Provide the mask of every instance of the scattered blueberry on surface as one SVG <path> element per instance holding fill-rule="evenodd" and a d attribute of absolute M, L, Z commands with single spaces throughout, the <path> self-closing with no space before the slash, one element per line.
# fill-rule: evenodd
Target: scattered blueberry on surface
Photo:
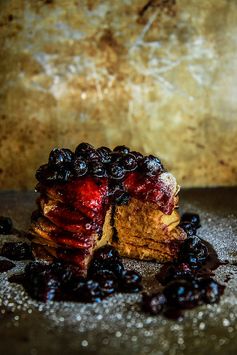
<path fill-rule="evenodd" d="M 203 242 L 196 235 L 185 240 L 182 245 L 179 252 L 179 260 L 180 260 L 187 263 L 193 268 L 197 268 L 206 261 L 206 260 L 208 256 L 208 252 L 207 248 Z"/>
<path fill-rule="evenodd" d="M 223 294 L 224 288 L 225 287 L 221 285 L 216 281 L 211 278 L 204 278 L 199 281 L 199 286 L 201 294 L 201 299 L 202 297 L 203 302 L 209 304 L 218 303 L 222 294 Z"/>
<path fill-rule="evenodd" d="M 188 223 L 192 224 L 197 230 L 201 225 L 200 222 L 200 218 L 198 214 L 194 213 L 191 213 L 187 212 L 183 214 L 182 213 L 181 219 L 181 223 Z"/>
<path fill-rule="evenodd" d="M 0 273 L 2 273 L 10 270 L 16 266 L 14 263 L 8 260 L 0 260 Z"/>
<path fill-rule="evenodd" d="M 178 280 L 170 282 L 166 287 L 165 287 L 163 292 L 165 297 L 166 297 L 167 303 L 169 307 L 175 307 L 183 309 L 187 309 L 192 308 L 198 305 L 199 303 L 200 295 L 199 291 L 195 288 L 191 282 L 184 280 Z"/>
<path fill-rule="evenodd" d="M 31 245 L 28 244 L 24 242 L 6 242 L 8 243 L 4 243 L 4 244 L 1 251 L 1 256 L 3 256 L 9 259 L 14 260 L 27 260 L 34 259 L 32 252 Z"/>
<path fill-rule="evenodd" d="M 142 308 L 144 311 L 153 315 L 157 315 L 161 313 L 163 311 L 164 307 L 166 304 L 166 299 L 163 293 L 158 293 L 148 294 L 144 293 L 142 297 Z"/>
<path fill-rule="evenodd" d="M 0 216 L 0 234 L 8 235 L 9 234 L 12 232 L 13 224 L 11 218 L 2 216 Z"/>
<path fill-rule="evenodd" d="M 141 279 L 142 281 L 141 276 L 138 272 L 131 270 L 124 270 L 124 271 L 120 280 L 120 287 L 121 291 L 126 292 L 134 293 L 139 292 L 142 290 Z"/>

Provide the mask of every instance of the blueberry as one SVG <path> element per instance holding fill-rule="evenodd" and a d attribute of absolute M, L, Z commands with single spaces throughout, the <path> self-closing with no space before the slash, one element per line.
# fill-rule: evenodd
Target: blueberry
<path fill-rule="evenodd" d="M 199 264 L 201 264 L 205 262 L 208 256 L 208 252 L 207 248 L 197 236 L 195 236 L 189 238 L 185 240 L 181 246 L 179 253 L 179 259 L 180 261 L 187 262 L 191 267 L 195 268 L 199 267 Z"/>
<path fill-rule="evenodd" d="M 10 270 L 16 266 L 14 263 L 8 260 L 0 260 L 0 273 L 5 272 L 9 270 Z"/>
<path fill-rule="evenodd" d="M 132 154 L 129 153 L 127 154 L 123 157 L 121 158 L 121 162 L 123 166 L 126 171 L 134 171 L 138 166 L 136 159 Z"/>
<path fill-rule="evenodd" d="M 200 293 L 198 289 L 193 286 L 192 282 L 191 282 L 183 280 L 177 280 L 171 282 L 165 287 L 163 292 L 165 297 L 166 297 L 168 306 L 183 309 L 188 309 L 192 308 L 196 306 L 200 303 Z"/>
<path fill-rule="evenodd" d="M 117 180 L 124 178 L 125 174 L 125 170 L 122 165 L 117 162 L 115 162 L 113 163 L 109 166 L 109 176 L 113 179 L 119 179 Z"/>
<path fill-rule="evenodd" d="M 74 162 L 74 172 L 76 177 L 80 177 L 85 175 L 87 173 L 88 169 L 88 165 L 86 161 L 79 157 L 80 158 L 76 158 Z"/>
<path fill-rule="evenodd" d="M 14 260 L 29 260 L 34 258 L 32 252 L 31 246 L 28 244 L 24 242 L 7 242 L 6 244 L 5 242 L 2 248 L 1 255 L 9 259 Z"/>
<path fill-rule="evenodd" d="M 201 279 L 199 282 L 199 287 L 201 291 L 201 297 L 203 301 L 204 302 L 210 304 L 216 303 L 219 302 L 220 298 L 224 291 L 224 286 L 221 285 L 217 282 L 211 278 L 207 278 L 205 279 Z"/>
<path fill-rule="evenodd" d="M 170 264 L 167 263 L 162 267 L 160 271 L 156 276 L 159 282 L 163 285 L 165 285 L 174 280 L 180 279 L 191 280 L 192 280 L 194 276 L 193 275 L 192 270 L 189 264 L 185 263 L 175 264 L 176 263 Z"/>
<path fill-rule="evenodd" d="M 89 161 L 95 160 L 100 161 L 100 159 L 101 159 L 99 154 L 93 146 L 87 143 L 82 143 L 78 145 L 75 151 L 76 158 L 77 157 L 81 157 L 88 160 Z"/>
<path fill-rule="evenodd" d="M 76 296 L 78 301 L 81 302 L 89 303 L 92 302 L 100 302 L 103 296 L 99 283 L 93 280 L 88 280 L 80 287 L 79 287 L 75 293 Z"/>
<path fill-rule="evenodd" d="M 151 314 L 154 315 L 160 314 L 164 308 L 164 307 L 166 304 L 166 300 L 165 296 L 161 293 L 156 293 L 149 295 L 144 293 L 142 299 L 142 309 L 146 312 Z"/>
<path fill-rule="evenodd" d="M 118 287 L 118 282 L 116 277 L 113 272 L 112 272 L 108 270 L 100 270 L 93 275 L 93 280 L 99 283 L 103 296 L 107 296 L 117 291 Z"/>
<path fill-rule="evenodd" d="M 86 156 L 88 152 L 93 150 L 94 148 L 91 144 L 87 143 L 83 143 L 85 142 L 81 143 L 76 147 L 75 154 L 77 156 Z"/>
<path fill-rule="evenodd" d="M 71 170 L 69 170 L 65 168 L 64 170 L 60 171 L 50 169 L 47 164 L 40 166 L 38 170 L 36 171 L 36 175 L 35 175 L 37 180 L 42 183 L 46 183 L 48 184 L 58 182 L 58 183 L 63 182 L 67 182 L 71 177 Z"/>
<path fill-rule="evenodd" d="M 90 166 L 90 170 L 93 176 L 98 177 L 105 177 L 106 175 L 106 170 L 103 164 L 104 163 L 101 163 L 97 161 L 93 161 Z"/>
<path fill-rule="evenodd" d="M 122 275 L 122 277 L 120 280 L 120 287 L 121 291 L 126 292 L 135 293 L 141 291 L 142 288 L 141 283 L 141 276 L 138 272 L 131 270 L 125 270 Z"/>
<path fill-rule="evenodd" d="M 200 224 L 200 218 L 198 214 L 192 213 L 187 213 L 189 212 L 185 213 L 184 213 L 181 218 L 181 223 L 188 223 L 192 224 L 197 230 L 201 225 Z"/>
<path fill-rule="evenodd" d="M 11 233 L 12 232 L 12 228 L 13 226 L 11 218 L 2 216 L 0 216 L 0 234 L 2 234 L 6 235 Z"/>
<path fill-rule="evenodd" d="M 142 158 L 143 160 L 143 156 L 140 152 L 134 151 L 129 152 L 134 156 L 137 162 L 139 162 Z"/>
<path fill-rule="evenodd" d="M 74 158 L 74 156 L 73 152 L 69 149 L 61 148 L 63 149 L 55 148 L 50 152 L 48 163 L 50 167 L 58 169 L 64 168 L 66 164 L 71 164 Z"/>
<path fill-rule="evenodd" d="M 121 153 L 124 154 L 128 154 L 130 151 L 130 149 L 124 145 L 120 146 L 116 146 L 113 150 L 115 152 Z"/>
<path fill-rule="evenodd" d="M 109 262 L 120 261 L 121 259 L 121 258 L 117 250 L 113 247 L 109 245 L 106 245 L 96 250 L 94 253 L 93 259 L 95 259 L 99 261 L 104 261 Z"/>
<path fill-rule="evenodd" d="M 188 222 L 181 222 L 179 226 L 185 231 L 188 237 L 193 236 L 195 236 L 197 231 L 197 229 L 192 223 Z"/>
<path fill-rule="evenodd" d="M 162 173 L 164 170 L 163 165 L 162 165 L 160 160 L 156 157 L 152 155 L 149 155 L 140 160 L 139 165 L 139 166 L 144 173 L 149 176 L 153 176 Z"/>
<path fill-rule="evenodd" d="M 110 162 L 111 164 L 117 162 L 119 162 L 121 159 L 123 155 L 124 154 L 122 154 L 118 152 L 112 152 L 111 155 L 111 162 Z"/>
<path fill-rule="evenodd" d="M 65 263 L 61 261 L 54 261 L 53 263 L 49 265 L 49 271 L 55 275 L 60 281 L 61 284 L 65 284 L 69 283 L 73 276 L 73 272 L 70 264 Z"/>
<path fill-rule="evenodd" d="M 26 287 L 27 290 L 31 297 L 39 301 L 44 302 L 56 300 L 60 300 L 60 284 L 59 280 L 52 275 L 47 274 L 44 278 L 41 274 L 34 278 L 31 285 Z"/>
<path fill-rule="evenodd" d="M 101 160 L 102 163 L 107 164 L 111 162 L 111 150 L 109 148 L 105 147 L 101 146 L 103 147 L 98 148 L 97 151 L 99 153 Z"/>

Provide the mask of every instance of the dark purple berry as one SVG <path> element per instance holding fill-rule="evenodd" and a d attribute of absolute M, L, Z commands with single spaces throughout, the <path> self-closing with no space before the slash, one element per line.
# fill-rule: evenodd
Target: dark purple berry
<path fill-rule="evenodd" d="M 207 248 L 197 236 L 195 236 L 189 238 L 185 240 L 181 246 L 179 253 L 179 260 L 183 262 L 187 262 L 191 267 L 193 266 L 194 268 L 200 264 L 204 263 L 206 260 L 208 255 L 208 251 Z"/>
<path fill-rule="evenodd" d="M 87 173 L 88 169 L 88 165 L 86 161 L 79 157 L 80 158 L 76 158 L 74 162 L 74 172 L 76 177 L 80 177 L 85 175 Z"/>
<path fill-rule="evenodd" d="M 126 292 L 135 293 L 141 291 L 142 287 L 141 284 L 141 280 L 142 280 L 141 276 L 138 272 L 131 270 L 125 270 L 122 275 L 121 279 L 120 280 L 120 287 L 121 291 Z"/>
<path fill-rule="evenodd" d="M 39 301 L 44 302 L 56 300 L 60 300 L 60 283 L 57 278 L 51 275 L 47 275 L 43 278 L 41 274 L 40 276 L 36 277 L 32 283 L 29 288 L 27 286 L 27 290 L 31 297 Z"/>
<path fill-rule="evenodd" d="M 177 264 L 172 264 L 166 263 L 166 264 L 162 266 L 161 270 L 159 272 L 156 276 L 156 277 L 161 284 L 165 285 L 174 280 L 180 279 L 191 280 L 192 280 L 194 276 L 193 275 L 192 270 L 189 265 L 190 264 L 185 263 Z"/>
<path fill-rule="evenodd" d="M 150 155 L 145 157 L 139 162 L 139 166 L 144 173 L 149 176 L 154 176 L 163 172 L 164 170 L 163 166 L 158 158 L 152 155 Z"/>
<path fill-rule="evenodd" d="M 125 170 L 122 165 L 117 162 L 114 163 L 112 163 L 109 167 L 109 176 L 113 179 L 119 179 L 117 180 L 124 178 L 125 174 Z"/>
<path fill-rule="evenodd" d="M 99 283 L 93 280 L 87 280 L 84 285 L 83 284 L 80 288 L 79 287 L 75 293 L 75 295 L 78 301 L 81 302 L 87 303 L 94 302 L 100 302 L 103 296 Z"/>
<path fill-rule="evenodd" d="M 111 164 L 116 162 L 116 163 L 120 161 L 120 160 L 123 155 L 121 153 L 117 152 L 112 152 L 111 155 L 111 162 L 110 162 Z"/>
<path fill-rule="evenodd" d="M 9 270 L 10 270 L 16 266 L 14 263 L 8 260 L 0 260 L 0 273 L 5 272 Z"/>
<path fill-rule="evenodd" d="M 171 282 L 165 287 L 163 292 L 167 300 L 168 307 L 172 307 L 184 309 L 189 309 L 194 307 L 198 305 L 200 301 L 200 293 L 198 289 L 193 286 L 192 282 L 187 281 L 183 280 L 178 280 Z"/>
<path fill-rule="evenodd" d="M 201 226 L 200 223 L 200 218 L 198 214 L 192 213 L 184 213 L 181 218 L 181 223 L 190 223 L 197 229 Z"/>
<path fill-rule="evenodd" d="M 13 226 L 11 218 L 2 216 L 0 216 L 0 234 L 2 234 L 6 235 L 11 233 L 12 232 L 12 228 Z"/>
<path fill-rule="evenodd" d="M 1 255 L 9 259 L 14 260 L 29 260 L 34 258 L 32 252 L 31 246 L 29 244 L 22 242 L 7 242 L 6 244 L 5 242 L 2 248 Z"/>
<path fill-rule="evenodd" d="M 97 161 L 93 161 L 90 166 L 90 170 L 93 176 L 98 177 L 105 177 L 106 175 L 106 170 L 103 164 Z"/>
<path fill-rule="evenodd" d="M 109 148 L 105 147 L 101 146 L 103 147 L 98 148 L 97 151 L 99 153 L 101 160 L 101 161 L 103 164 L 107 164 L 111 162 L 111 150 Z"/>
<path fill-rule="evenodd" d="M 87 143 L 82 143 L 80 144 L 79 144 L 75 151 L 75 153 L 76 157 L 80 157 L 85 159 L 89 161 L 91 161 L 95 160 L 100 161 L 100 156 L 99 154 L 93 146 Z"/>
<path fill-rule="evenodd" d="M 93 150 L 94 148 L 91 144 L 87 143 L 83 143 L 85 142 L 81 143 L 76 147 L 75 154 L 77 156 L 86 156 L 88 152 Z"/>
<path fill-rule="evenodd" d="M 137 162 L 139 162 L 143 157 L 144 156 L 140 153 L 136 151 L 131 151 L 130 153 L 134 156 Z"/>
<path fill-rule="evenodd" d="M 161 293 L 156 293 L 149 295 L 147 294 L 143 294 L 142 301 L 142 308 L 144 311 L 153 315 L 156 315 L 161 313 L 166 303 L 166 299 L 164 295 Z"/>
<path fill-rule="evenodd" d="M 113 247 L 109 245 L 106 245 L 96 250 L 94 253 L 93 259 L 96 259 L 100 261 L 112 262 L 121 260 L 121 258 L 117 250 Z"/>
<path fill-rule="evenodd" d="M 107 296 L 117 291 L 118 287 L 118 282 L 116 277 L 113 272 L 112 272 L 108 270 L 100 270 L 93 275 L 93 280 L 99 283 L 103 296 Z"/>
<path fill-rule="evenodd" d="M 225 287 L 217 282 L 211 278 L 207 278 L 205 279 L 201 279 L 199 282 L 199 287 L 201 291 L 201 297 L 203 301 L 204 302 L 209 304 L 218 303 L 222 294 L 223 294 L 224 290 Z"/>
<path fill-rule="evenodd" d="M 47 164 L 40 166 L 38 170 L 37 169 L 36 174 L 35 176 L 38 181 L 42 183 L 46 183 L 48 184 L 58 182 L 58 183 L 63 182 L 67 182 L 71 177 L 71 170 L 69 170 L 65 168 L 64 170 L 60 171 L 50 169 Z"/>
<path fill-rule="evenodd" d="M 128 153 L 128 154 L 121 158 L 121 163 L 126 171 L 134 171 L 138 166 L 138 164 L 135 157 L 132 154 Z"/>
<path fill-rule="evenodd" d="M 50 152 L 48 163 L 50 167 L 58 169 L 64 168 L 67 165 L 72 163 L 74 158 L 74 156 L 73 152 L 69 149 L 61 148 L 63 149 L 55 148 Z"/>
<path fill-rule="evenodd" d="M 124 145 L 120 146 L 116 146 L 113 150 L 115 152 L 121 153 L 124 154 L 128 154 L 130 151 L 130 149 Z"/>
<path fill-rule="evenodd" d="M 192 223 L 188 222 L 181 222 L 179 226 L 186 232 L 188 237 L 195 236 L 197 232 L 197 229 Z"/>

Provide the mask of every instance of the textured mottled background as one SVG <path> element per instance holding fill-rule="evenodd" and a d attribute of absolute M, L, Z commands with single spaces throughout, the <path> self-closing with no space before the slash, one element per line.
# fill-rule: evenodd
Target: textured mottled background
<path fill-rule="evenodd" d="M 123 143 L 144 152 L 158 154 L 177 177 L 180 184 L 185 186 L 226 185 L 237 185 L 237 0 L 126 0 L 120 1 L 74 0 L 0 0 L 0 188 L 32 189 L 34 185 L 34 169 L 47 159 L 49 150 L 55 146 L 75 147 L 80 141 L 85 140 L 95 144 L 112 146 Z"/>

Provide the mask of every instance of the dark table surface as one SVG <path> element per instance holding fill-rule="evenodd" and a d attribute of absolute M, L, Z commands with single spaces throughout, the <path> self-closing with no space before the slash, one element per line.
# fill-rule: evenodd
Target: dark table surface
<path fill-rule="evenodd" d="M 118 294 L 98 304 L 86 305 L 73 303 L 55 302 L 44 304 L 31 300 L 20 285 L 8 283 L 7 277 L 13 273 L 22 271 L 24 267 L 24 262 L 18 262 L 16 268 L 6 273 L 0 274 L 0 355 L 21 354 L 28 354 L 32 355 L 43 354 L 113 354 L 151 354 L 155 355 L 168 354 L 172 355 L 177 354 L 237 354 L 237 348 L 237 188 L 213 188 L 211 189 L 189 189 L 181 191 L 181 211 L 190 211 L 199 213 L 201 218 L 202 226 L 199 231 L 199 235 L 210 242 L 215 248 L 221 260 L 229 260 L 229 264 L 221 266 L 216 270 L 216 279 L 226 285 L 225 293 L 219 304 L 203 306 L 186 312 L 183 321 L 172 321 L 160 316 L 150 316 L 140 312 L 140 295 Z M 31 192 L 0 192 L 0 215 L 7 215 L 13 218 L 15 229 L 26 230 L 29 225 L 30 214 L 34 207 L 35 194 Z M 147 288 L 151 290 L 155 282 L 154 276 L 160 266 L 156 263 L 125 260 L 127 267 L 136 269 L 142 273 Z M 16 236 L 0 236 L 0 245 L 8 239 L 17 240 Z"/>

